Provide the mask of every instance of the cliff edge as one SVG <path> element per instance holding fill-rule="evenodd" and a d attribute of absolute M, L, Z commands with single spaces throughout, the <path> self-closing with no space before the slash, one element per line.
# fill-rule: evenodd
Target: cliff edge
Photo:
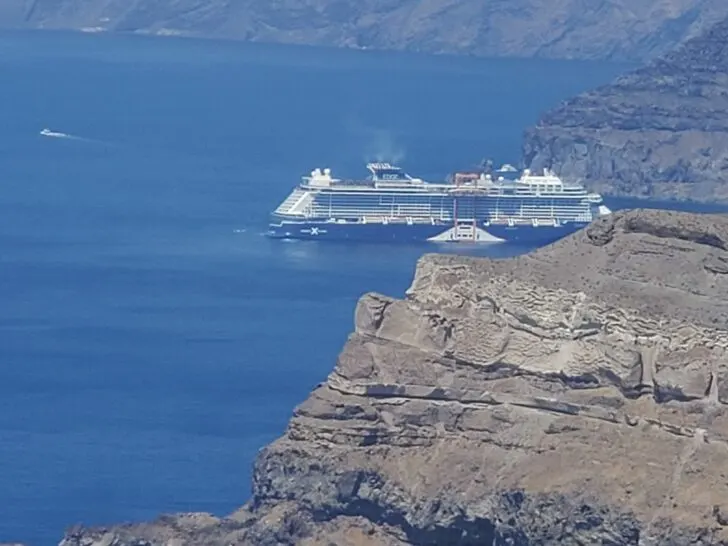
<path fill-rule="evenodd" d="M 583 180 L 593 189 L 615 195 L 728 202 L 728 121 L 728 18 L 675 51 L 636 71 L 619 78 L 613 83 L 571 99 L 543 116 L 537 125 L 526 133 L 523 153 L 526 164 L 536 169 L 549 166 L 565 178 Z"/>
<path fill-rule="evenodd" d="M 728 216 L 637 210 L 614 214 L 557 243 L 519 258 L 495 260 L 429 254 L 420 260 L 413 284 L 404 301 L 373 293 L 360 298 L 354 328 L 330 376 L 296 410 L 285 435 L 262 450 L 255 464 L 253 498 L 248 505 L 225 519 L 199 513 L 168 516 L 152 523 L 105 529 L 71 529 L 61 546 L 274 545 L 475 545 L 594 544 L 655 546 L 728 544 L 728 412 Z"/>

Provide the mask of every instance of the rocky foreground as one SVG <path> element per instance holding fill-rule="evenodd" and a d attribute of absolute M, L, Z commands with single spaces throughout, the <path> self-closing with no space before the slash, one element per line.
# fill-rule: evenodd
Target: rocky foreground
<path fill-rule="evenodd" d="M 284 436 L 261 451 L 255 466 L 253 499 L 246 507 L 224 519 L 204 514 L 168 515 L 155 522 L 104 529 L 72 528 L 62 546 L 323 545 L 656 545 L 663 546 L 728 544 L 728 295 L 728 217 L 657 211 L 629 211 L 601 219 L 575 235 L 526 256 L 501 261 L 429 254 L 420 260 L 412 287 L 403 301 L 378 294 L 364 295 L 356 308 L 355 327 L 331 375 L 297 409 Z"/>
<path fill-rule="evenodd" d="M 699 37 L 643 68 L 619 78 L 613 83 L 569 100 L 545 115 L 535 127 L 527 132 L 524 145 L 524 161 L 533 168 L 550 167 L 566 178 L 584 181 L 592 188 L 614 195 L 728 202 L 728 43 L 728 18 Z"/>
<path fill-rule="evenodd" d="M 89 31 L 132 32 L 167 35 L 206 36 L 268 42 L 493 56 L 514 56 L 595 59 L 644 60 L 668 51 L 728 14 L 728 4 L 722 0 L 491 0 L 118 0 L 1 0 L 0 5 L 0 27 L 83 29 Z"/>

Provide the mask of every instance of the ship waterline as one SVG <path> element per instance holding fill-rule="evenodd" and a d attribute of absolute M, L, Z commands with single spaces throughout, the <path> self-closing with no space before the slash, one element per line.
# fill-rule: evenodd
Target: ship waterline
<path fill-rule="evenodd" d="M 601 195 L 586 192 L 583 186 L 566 184 L 548 170 L 537 176 L 526 170 L 514 178 L 516 171 L 511 167 L 493 172 L 458 173 L 448 183 L 431 183 L 410 176 L 400 168 L 388 163 L 370 163 L 367 167 L 371 174 L 367 179 L 349 180 L 333 178 L 329 169 L 316 169 L 300 183 L 272 214 L 268 235 L 275 238 L 365 241 L 414 241 L 495 243 L 499 242 L 546 243 L 557 240 L 586 226 L 597 216 L 611 212 L 602 203 Z"/>

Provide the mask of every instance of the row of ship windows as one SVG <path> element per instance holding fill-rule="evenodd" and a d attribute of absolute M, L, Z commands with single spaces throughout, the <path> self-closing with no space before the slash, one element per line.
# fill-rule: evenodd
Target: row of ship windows
<path fill-rule="evenodd" d="M 476 218 L 477 219 L 503 220 L 508 218 L 517 219 L 537 219 L 550 220 L 557 219 L 563 221 L 591 217 L 591 212 L 587 211 L 579 211 L 572 213 L 556 213 L 552 214 L 546 211 L 541 211 L 540 213 L 530 214 L 520 214 L 494 213 L 472 216 L 457 215 L 457 218 L 463 220 Z M 339 211 L 335 214 L 331 215 L 325 213 L 319 214 L 312 214 L 307 217 L 312 218 L 356 218 L 367 217 L 423 219 L 427 220 L 436 219 L 444 221 L 452 221 L 455 217 L 452 213 L 448 214 L 436 215 L 400 214 L 395 215 L 385 214 L 379 214 L 374 212 L 363 214 L 359 211 Z"/>
<path fill-rule="evenodd" d="M 357 206 L 366 207 L 381 205 L 410 205 L 452 207 L 456 201 L 451 197 L 434 197 L 424 198 L 420 196 L 404 196 L 395 198 L 383 196 L 379 197 L 375 196 L 318 196 L 313 202 L 319 206 Z M 562 206 L 581 205 L 582 197 L 569 199 L 561 198 L 553 198 L 547 199 L 530 196 L 528 197 L 504 198 L 489 198 L 481 197 L 476 199 L 468 198 L 461 198 L 457 200 L 458 206 L 466 206 L 474 204 L 485 206 L 493 206 L 497 204 L 511 204 L 515 205 L 526 204 L 537 206 Z"/>
<path fill-rule="evenodd" d="M 485 191 L 489 197 L 528 195 L 541 194 L 541 193 L 554 195 L 559 197 L 564 196 L 576 197 L 585 195 L 586 191 L 582 188 L 578 187 L 568 187 L 537 185 L 529 185 L 531 186 L 521 188 L 485 189 L 480 187 L 480 191 Z M 381 195 L 381 193 L 377 193 L 373 195 L 362 194 L 362 192 L 353 192 L 339 189 L 334 192 L 323 192 L 318 195 L 325 197 L 332 196 L 358 197 L 363 195 L 367 197 L 376 197 Z M 405 197 L 426 198 L 431 196 L 426 195 L 424 196 L 415 194 L 411 196 L 396 190 L 392 196 L 382 196 L 385 198 L 395 198 L 400 199 Z M 443 195 L 434 198 L 444 197 L 446 198 L 450 195 Z M 380 188 L 380 191 L 386 191 L 386 188 Z"/>
<path fill-rule="evenodd" d="M 489 206 L 485 205 L 473 206 L 465 206 L 461 205 L 456 208 L 451 206 L 435 206 L 415 204 L 375 205 L 366 205 L 362 206 L 349 204 L 341 205 L 314 204 L 309 208 L 320 210 L 340 210 L 344 209 L 359 210 L 382 210 L 386 211 L 399 209 L 404 210 L 411 210 L 434 211 L 439 210 L 450 211 L 493 210 L 497 209 L 504 210 L 587 210 L 590 208 L 588 204 L 575 204 L 571 205 L 559 204 L 540 204 L 522 203 L 508 204 L 502 203 Z"/>
<path fill-rule="evenodd" d="M 590 209 L 586 207 L 500 207 L 470 209 L 460 209 L 456 211 L 444 208 L 429 208 L 401 206 L 395 207 L 374 207 L 363 209 L 359 207 L 313 207 L 309 210 L 309 214 L 315 216 L 357 216 L 365 214 L 388 216 L 438 217 L 449 218 L 456 215 L 460 217 L 515 216 L 523 216 L 527 217 L 534 216 L 540 217 L 571 216 L 589 213 Z"/>
<path fill-rule="evenodd" d="M 551 200 L 546 201 L 526 200 L 519 201 L 504 201 L 492 203 L 482 202 L 475 203 L 461 202 L 456 207 L 451 203 L 401 203 L 381 204 L 372 202 L 366 203 L 333 203 L 317 202 L 312 204 L 311 208 L 322 209 L 336 209 L 389 210 L 399 209 L 418 210 L 463 210 L 491 210 L 496 208 L 513 210 L 526 209 L 589 209 L 589 203 L 575 202 L 570 203 Z"/>
<path fill-rule="evenodd" d="M 481 211 L 504 210 L 588 210 L 591 208 L 587 205 L 561 206 L 537 205 L 517 205 L 513 206 L 505 205 L 494 206 L 462 207 L 455 208 L 451 207 L 432 207 L 424 205 L 404 205 L 382 206 L 368 206 L 364 207 L 356 206 L 336 206 L 314 205 L 309 209 L 322 210 L 360 210 L 364 211 L 375 210 L 387 211 L 396 210 L 443 211 L 451 212 L 480 210 Z"/>

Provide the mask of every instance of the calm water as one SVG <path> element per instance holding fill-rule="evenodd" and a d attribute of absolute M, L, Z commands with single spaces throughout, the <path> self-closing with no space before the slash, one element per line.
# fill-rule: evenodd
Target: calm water
<path fill-rule="evenodd" d="M 275 242 L 262 238 L 268 212 L 285 196 L 299 176 L 320 165 L 348 175 L 363 174 L 364 160 L 396 159 L 418 176 L 439 177 L 487 157 L 518 162 L 522 129 L 565 97 L 611 79 L 626 67 L 591 63 L 476 60 L 177 40 L 46 33 L 0 33 L 0 436 L 0 539 L 55 545 L 66 526 L 147 519 L 166 511 L 199 510 L 225 514 L 248 499 L 251 463 L 258 449 L 282 432 L 294 406 L 328 374 L 350 329 L 356 298 L 369 289 L 400 296 L 410 282 L 417 257 L 433 247 L 346 246 Z M 38 136 L 44 126 L 74 136 L 63 139 Z M 499 247 L 492 251 L 507 255 L 515 250 Z"/>

